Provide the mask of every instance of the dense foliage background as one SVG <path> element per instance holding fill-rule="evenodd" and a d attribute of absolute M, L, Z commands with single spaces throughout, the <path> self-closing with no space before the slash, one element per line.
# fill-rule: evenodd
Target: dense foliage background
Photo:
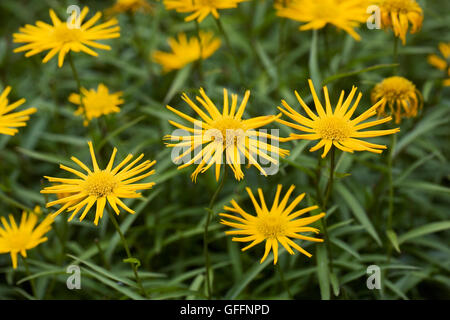
<path fill-rule="evenodd" d="M 241 80 L 223 40 L 221 49 L 203 63 L 204 80 L 200 79 L 195 65 L 163 75 L 160 67 L 147 58 L 154 49 L 168 50 L 167 38 L 183 31 L 191 36 L 196 34 L 195 23 L 182 21 L 185 15 L 166 10 L 161 2 L 155 2 L 153 14 L 120 15 L 121 38 L 104 41 L 112 47 L 111 51 L 99 51 L 99 58 L 75 53 L 74 58 L 83 86 L 91 89 L 103 82 L 112 92 L 123 91 L 125 102 L 120 112 L 94 121 L 89 129 L 83 126 L 82 118 L 72 114 L 77 107 L 66 100 L 76 88 L 69 63 L 58 69 L 55 59 L 42 65 L 43 53 L 26 59 L 22 53 L 13 53 L 12 35 L 21 26 L 41 20 L 49 23 L 48 9 L 53 8 L 63 19 L 70 4 L 89 5 L 89 16 L 112 5 L 114 1 L 31 1 L 1 0 L 0 5 L 0 87 L 12 86 L 11 101 L 27 98 L 26 106 L 39 109 L 15 137 L 0 135 L 0 216 L 12 213 L 18 218 L 21 211 L 38 205 L 45 207 L 46 198 L 39 193 L 46 183 L 42 176 L 60 176 L 58 163 L 67 163 L 73 154 L 86 163 L 90 160 L 86 142 L 92 133 L 104 165 L 115 145 L 120 159 L 127 154 L 144 152 L 147 159 L 156 159 L 156 186 L 141 198 L 126 202 L 137 211 L 134 216 L 124 212 L 118 217 L 134 256 L 140 260 L 139 272 L 152 299 L 201 299 L 205 297 L 202 243 L 207 204 L 217 185 L 211 169 L 194 183 L 189 179 L 193 168 L 178 170 L 171 160 L 171 150 L 164 146 L 162 137 L 174 130 L 167 120 L 177 118 L 164 107 L 167 103 L 189 113 L 188 106 L 179 98 L 182 91 L 193 97 L 201 86 L 219 106 L 222 102 L 222 88 L 227 88 L 242 97 L 246 88 L 252 91 L 246 115 L 275 114 L 282 98 L 299 109 L 293 93 L 295 89 L 311 103 L 307 78 L 327 84 L 332 101 L 337 101 L 340 90 L 356 85 L 364 94 L 358 113 L 371 106 L 370 91 L 376 83 L 393 73 L 393 36 L 391 31 L 369 30 L 364 25 L 357 30 L 363 38 L 359 43 L 343 32 L 329 27 L 314 33 L 298 31 L 298 23 L 276 17 L 271 0 L 251 0 L 234 9 L 221 11 L 221 18 L 245 75 Z M 425 61 L 428 54 L 436 53 L 439 41 L 450 41 L 450 1 L 419 1 L 425 15 L 423 29 L 415 35 L 408 35 L 407 45 L 399 47 L 399 74 L 414 82 L 424 97 L 424 106 L 417 118 L 402 121 L 394 150 L 393 173 L 395 192 L 393 228 L 398 236 L 400 253 L 394 250 L 389 260 L 386 221 L 388 207 L 387 152 L 380 155 L 364 152 L 352 154 L 337 152 L 337 179 L 327 215 L 336 279 L 330 282 L 322 244 L 302 242 L 302 246 L 315 255 L 310 259 L 300 254 L 291 256 L 283 252 L 276 267 L 271 258 L 260 264 L 264 246 L 257 246 L 245 253 L 223 233 L 226 229 L 215 215 L 211 226 L 210 247 L 213 270 L 214 297 L 234 299 L 317 299 L 330 297 L 336 299 L 450 299 L 449 198 L 450 158 L 450 89 L 441 86 L 443 74 Z M 38 299 L 123 299 L 140 297 L 129 264 L 123 262 L 125 252 L 109 219 L 104 217 L 96 228 L 91 214 L 82 222 L 66 222 L 67 214 L 63 213 L 57 219 L 47 242 L 28 252 L 31 273 L 36 282 Z M 327 161 L 323 161 L 318 181 L 316 167 L 319 152 L 310 153 L 307 141 L 283 143 L 292 153 L 282 163 L 279 173 L 265 178 L 254 167 L 246 170 L 244 179 L 238 183 L 230 175 L 215 207 L 217 212 L 233 198 L 251 212 L 252 207 L 244 188 L 263 188 L 267 200 L 271 203 L 277 184 L 297 186 L 295 193 L 307 192 L 307 203 L 316 204 L 316 185 L 323 189 L 328 178 Z M 8 253 L 0 256 L 0 299 L 33 298 L 22 260 L 14 271 Z M 383 290 L 368 290 L 366 268 L 374 263 L 383 269 Z M 82 290 L 67 290 L 66 267 L 71 264 L 81 265 Z M 220 34 L 212 17 L 208 17 L 199 27 Z M 289 134 L 288 128 L 275 125 L 283 137 Z M 390 145 L 389 136 L 371 140 Z M 286 282 L 281 281 L 278 268 L 282 269 Z"/>

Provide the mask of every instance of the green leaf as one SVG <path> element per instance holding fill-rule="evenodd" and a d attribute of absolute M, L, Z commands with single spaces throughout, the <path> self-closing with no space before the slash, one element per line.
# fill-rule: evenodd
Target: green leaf
<path fill-rule="evenodd" d="M 330 279 L 331 285 L 333 289 L 333 292 L 335 296 L 339 296 L 340 291 L 339 282 L 336 275 L 334 273 L 330 273 Z"/>
<path fill-rule="evenodd" d="M 321 78 L 319 65 L 318 60 L 318 30 L 313 30 L 312 33 L 312 37 L 309 58 L 309 72 L 314 85 L 315 86 L 321 86 Z"/>
<path fill-rule="evenodd" d="M 443 221 L 441 222 L 436 222 L 425 225 L 422 226 L 414 229 L 398 237 L 398 243 L 401 244 L 408 241 L 418 237 L 432 233 L 450 229 L 450 221 Z"/>
<path fill-rule="evenodd" d="M 400 250 L 400 249 L 397 236 L 395 232 L 392 230 L 387 230 L 386 233 L 387 236 L 393 246 L 398 253 L 402 252 Z"/>
<path fill-rule="evenodd" d="M 192 64 L 190 64 L 185 67 L 179 70 L 176 75 L 163 101 L 162 105 L 164 105 L 164 106 L 171 101 L 171 100 L 174 96 L 184 85 L 190 74 L 192 66 Z"/>
<path fill-rule="evenodd" d="M 320 290 L 322 300 L 330 300 L 330 281 L 329 274 L 330 274 L 328 266 L 328 259 L 325 244 L 318 244 L 316 247 L 317 272 L 317 273 Z"/>
<path fill-rule="evenodd" d="M 361 260 L 361 255 L 360 257 L 359 253 L 346 243 L 339 239 L 335 237 L 331 237 L 330 240 L 334 244 L 350 254 L 359 260 Z"/>
<path fill-rule="evenodd" d="M 347 72 L 342 73 L 331 76 L 325 79 L 323 85 L 325 85 L 331 82 L 339 79 L 356 75 L 367 72 L 385 68 L 394 68 L 398 66 L 400 64 L 379 64 L 365 68 L 353 71 Z"/>
<path fill-rule="evenodd" d="M 374 239 L 380 246 L 382 245 L 381 241 L 377 233 L 363 208 L 356 199 L 348 190 L 343 184 L 339 184 L 335 186 L 337 190 L 345 201 L 353 213 L 356 219 L 364 226 L 366 230 Z"/>

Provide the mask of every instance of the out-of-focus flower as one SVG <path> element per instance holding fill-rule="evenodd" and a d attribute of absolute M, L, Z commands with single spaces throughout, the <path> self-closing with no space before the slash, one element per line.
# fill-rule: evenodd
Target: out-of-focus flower
<path fill-rule="evenodd" d="M 17 127 L 24 127 L 28 124 L 25 122 L 29 120 L 29 115 L 34 113 L 38 110 L 35 108 L 30 108 L 22 111 L 16 112 L 10 112 L 22 105 L 26 100 L 22 98 L 14 103 L 10 104 L 7 98 L 12 88 L 9 85 L 0 95 L 0 134 L 2 134 L 14 136 L 18 131 Z"/>
<path fill-rule="evenodd" d="M 163 2 L 167 10 L 175 10 L 181 13 L 192 13 L 184 19 L 187 21 L 191 21 L 197 19 L 198 22 L 202 22 L 210 13 L 217 19 L 219 18 L 218 10 L 236 8 L 239 3 L 248 0 L 164 0 Z"/>
<path fill-rule="evenodd" d="M 152 5 L 145 0 L 116 0 L 115 4 L 111 7 L 106 10 L 105 13 L 107 16 L 128 12 L 134 14 L 137 12 L 149 13 L 153 10 Z"/>
<path fill-rule="evenodd" d="M 168 72 L 173 70 L 180 69 L 192 62 L 199 60 L 200 58 L 204 60 L 213 55 L 216 50 L 220 47 L 221 43 L 220 39 L 214 37 L 213 33 L 200 31 L 199 35 L 200 39 L 200 43 L 197 36 L 194 36 L 188 39 L 184 33 L 178 34 L 178 40 L 174 38 L 169 38 L 168 42 L 173 52 L 155 51 L 152 56 L 152 59 L 163 67 L 163 72 Z"/>
<path fill-rule="evenodd" d="M 443 81 L 443 85 L 446 86 L 450 86 L 450 66 L 448 61 L 450 57 L 450 43 L 446 43 L 443 42 L 439 43 L 439 51 L 441 52 L 442 56 L 443 57 L 439 57 L 439 56 L 435 54 L 429 55 L 427 59 L 429 64 L 430 64 L 440 70 L 445 71 L 446 75 L 448 78 Z"/>
<path fill-rule="evenodd" d="M 97 88 L 97 90 L 91 89 L 89 91 L 81 87 L 82 101 L 80 99 L 80 94 L 72 93 L 69 97 L 69 102 L 74 103 L 80 107 L 75 111 L 75 115 L 85 115 L 86 119 L 83 125 L 87 125 L 90 120 L 101 117 L 103 115 L 120 112 L 119 105 L 125 103 L 121 98 L 123 92 L 109 93 L 108 88 L 104 84 L 100 83 Z"/>

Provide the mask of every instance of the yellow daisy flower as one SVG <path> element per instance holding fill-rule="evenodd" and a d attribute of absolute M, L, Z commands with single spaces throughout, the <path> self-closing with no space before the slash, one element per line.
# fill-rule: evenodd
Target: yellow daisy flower
<path fill-rule="evenodd" d="M 410 33 L 413 34 L 419 31 L 422 25 L 423 19 L 423 15 L 422 10 L 415 0 L 382 0 L 380 4 L 381 22 L 383 28 L 391 28 L 394 32 L 395 36 L 398 37 L 402 40 L 402 44 L 405 45 L 406 41 L 406 34 L 409 28 L 409 23 L 411 23 Z"/>
<path fill-rule="evenodd" d="M 248 0 L 164 0 L 163 2 L 167 10 L 175 10 L 180 13 L 189 13 L 193 12 L 192 14 L 185 18 L 185 21 L 191 21 L 197 19 L 198 22 L 202 22 L 209 14 L 212 14 L 217 20 L 219 17 L 218 9 L 225 9 L 236 8 L 238 4 Z"/>
<path fill-rule="evenodd" d="M 255 166 L 262 174 L 267 175 L 266 171 L 260 166 L 254 156 L 258 156 L 275 165 L 279 164 L 278 160 L 268 155 L 265 151 L 269 152 L 273 155 L 284 157 L 289 154 L 289 151 L 260 140 L 265 139 L 279 140 L 279 138 L 261 131 L 254 130 L 260 128 L 276 120 L 281 114 L 277 116 L 272 115 L 259 117 L 243 120 L 242 117 L 250 95 L 250 91 L 246 91 L 243 100 L 237 109 L 237 94 L 231 94 L 231 108 L 229 104 L 228 91 L 223 89 L 224 99 L 222 114 L 201 87 L 200 91 L 201 97 L 196 97 L 197 101 L 202 105 L 205 111 L 199 107 L 183 92 L 182 99 L 201 117 L 201 121 L 187 115 L 168 105 L 168 109 L 186 120 L 194 124 L 194 129 L 190 128 L 173 121 L 168 121 L 174 126 L 185 131 L 185 135 L 165 135 L 164 140 L 178 141 L 180 143 L 165 143 L 169 147 L 185 148 L 182 154 L 172 160 L 176 163 L 188 156 L 194 151 L 194 157 L 184 164 L 177 168 L 181 169 L 195 163 L 199 164 L 191 177 L 195 183 L 198 173 L 203 173 L 215 163 L 216 179 L 219 180 L 220 170 L 224 154 L 227 163 L 234 173 L 236 179 L 241 180 L 245 174 L 241 171 L 242 156 L 249 160 L 249 164 Z"/>
<path fill-rule="evenodd" d="M 184 33 L 178 34 L 178 41 L 174 38 L 169 38 L 168 42 L 172 50 L 170 53 L 161 51 L 157 51 L 153 53 L 152 57 L 155 62 L 163 66 L 163 72 L 169 72 L 173 70 L 180 69 L 192 62 L 199 60 L 200 58 L 204 60 L 210 57 L 220 47 L 221 43 L 220 39 L 214 37 L 213 33 L 200 31 L 200 44 L 197 36 L 194 36 L 188 39 Z"/>
<path fill-rule="evenodd" d="M 383 98 L 383 101 L 378 109 L 378 116 L 385 115 L 386 113 L 385 108 L 387 104 L 390 110 L 390 114 L 395 116 L 395 123 L 400 123 L 403 117 L 408 118 L 417 116 L 418 109 L 422 108 L 422 97 L 420 92 L 418 91 L 413 83 L 405 78 L 398 76 L 394 76 L 385 79 L 376 85 L 372 91 L 371 96 L 373 103 Z"/>
<path fill-rule="evenodd" d="M 51 228 L 53 221 L 53 217 L 49 215 L 39 224 L 37 224 L 38 220 L 38 215 L 32 212 L 28 213 L 24 211 L 22 214 L 20 225 L 18 227 L 13 216 L 9 215 L 10 224 L 4 217 L 0 217 L 4 228 L 0 227 L 0 254 L 5 253 L 10 253 L 13 267 L 15 270 L 17 267 L 17 254 L 20 253 L 24 259 L 27 257 L 26 251 L 31 249 L 48 240 L 48 239 L 45 235 Z"/>
<path fill-rule="evenodd" d="M 79 108 L 75 112 L 76 115 L 86 115 L 87 120 L 84 121 L 84 125 L 86 125 L 94 118 L 98 118 L 103 115 L 120 112 L 118 105 L 125 103 L 121 98 L 123 92 L 118 92 L 110 94 L 108 88 L 104 84 L 100 83 L 97 88 L 97 90 L 91 89 L 89 91 L 84 88 L 81 88 L 81 92 L 83 97 L 83 104 L 81 104 L 80 95 L 76 93 L 72 93 L 69 97 L 69 102 L 79 105 Z"/>
<path fill-rule="evenodd" d="M 374 105 L 359 116 L 351 120 L 362 96 L 361 92 L 349 110 L 349 107 L 357 90 L 354 86 L 344 102 L 344 91 L 342 91 L 338 102 L 333 112 L 331 105 L 327 88 L 325 85 L 323 88 L 326 106 L 324 109 L 315 91 L 312 81 L 309 79 L 309 85 L 313 97 L 316 110 L 318 114 L 313 113 L 309 107 L 304 102 L 295 90 L 295 94 L 299 102 L 310 118 L 305 117 L 290 107 L 286 101 L 282 99 L 282 104 L 286 109 L 278 107 L 283 113 L 298 123 L 293 123 L 278 119 L 277 121 L 292 128 L 308 133 L 306 134 L 291 134 L 289 138 L 281 139 L 284 141 L 301 139 L 310 140 L 321 140 L 309 150 L 313 152 L 323 147 L 325 148 L 321 158 L 325 157 L 333 145 L 340 150 L 353 153 L 353 151 L 368 151 L 376 153 L 381 153 L 386 146 L 367 142 L 358 138 L 374 137 L 392 134 L 400 131 L 399 128 L 384 130 L 360 131 L 360 130 L 390 121 L 392 117 L 388 117 L 379 120 L 362 123 L 361 122 L 376 114 L 376 110 L 384 103 L 384 99 L 380 100 Z"/>
<path fill-rule="evenodd" d="M 445 79 L 443 83 L 444 86 L 450 86 L 450 71 L 450 66 L 448 62 L 450 55 L 450 43 L 446 43 L 442 42 L 440 43 L 439 44 L 439 50 L 441 53 L 443 58 L 440 57 L 434 54 L 430 55 L 429 55 L 427 59 L 429 64 L 430 64 L 438 69 L 446 72 L 446 76 L 448 76 L 449 78 Z"/>
<path fill-rule="evenodd" d="M 368 0 L 323 0 L 319 1 L 303 0 L 291 0 L 285 2 L 279 1 L 274 4 L 278 16 L 301 22 L 306 23 L 298 28 L 302 31 L 313 29 L 323 29 L 327 24 L 331 24 L 338 28 L 343 30 L 350 34 L 356 40 L 362 39 L 353 29 L 363 23 L 367 21 L 368 15 L 366 11 L 368 3 Z"/>
<path fill-rule="evenodd" d="M 12 88 L 9 85 L 0 95 L 0 134 L 10 135 L 13 136 L 18 132 L 18 127 L 23 127 L 27 126 L 26 121 L 29 120 L 29 115 L 34 113 L 38 110 L 35 108 L 30 108 L 23 111 L 16 112 L 10 113 L 21 105 L 27 100 L 23 99 L 23 98 L 9 105 L 9 101 L 7 98 Z"/>
<path fill-rule="evenodd" d="M 224 206 L 225 210 L 238 214 L 234 215 L 220 212 L 220 216 L 233 220 L 229 221 L 222 219 L 220 223 L 237 229 L 239 230 L 226 231 L 226 235 L 238 235 L 242 237 L 233 237 L 231 241 L 244 242 L 252 242 L 241 250 L 244 251 L 264 241 L 265 239 L 265 252 L 261 260 L 261 264 L 266 259 L 271 249 L 273 250 L 274 260 L 275 265 L 278 259 L 278 242 L 292 255 L 294 254 L 293 248 L 309 257 L 313 256 L 294 242 L 291 238 L 317 242 L 323 242 L 323 239 L 319 239 L 299 234 L 301 232 L 308 232 L 319 233 L 318 229 L 306 226 L 324 217 L 326 213 L 322 213 L 308 217 L 297 219 L 300 216 L 319 207 L 315 205 L 293 212 L 296 206 L 301 202 L 305 195 L 305 192 L 298 196 L 288 205 L 288 201 L 291 194 L 295 187 L 293 184 L 280 202 L 279 201 L 282 185 L 278 185 L 275 197 L 270 211 L 266 204 L 262 190 L 258 188 L 260 203 L 257 202 L 250 188 L 246 188 L 256 211 L 256 215 L 252 215 L 243 210 L 234 200 L 231 201 L 232 207 Z"/>
<path fill-rule="evenodd" d="M 117 14 L 128 12 L 133 13 L 133 14 L 139 11 L 143 12 L 144 13 L 149 13 L 152 11 L 153 7 L 145 0 L 116 0 L 116 2 L 113 6 L 106 10 L 106 14 L 108 15 L 112 15 Z"/>
<path fill-rule="evenodd" d="M 114 168 L 113 167 L 115 157 L 118 149 L 114 148 L 107 167 L 103 170 L 99 168 L 94 152 L 92 142 L 88 142 L 93 166 L 93 171 L 75 157 L 71 157 L 71 160 L 81 167 L 87 173 L 83 173 L 70 167 L 60 165 L 60 168 L 76 175 L 79 178 L 62 178 L 46 177 L 50 182 L 59 184 L 44 188 L 40 193 L 47 194 L 57 194 L 60 199 L 47 203 L 47 208 L 62 203 L 61 208 L 52 215 L 56 216 L 65 210 L 73 212 L 68 221 L 71 221 L 84 206 L 85 208 L 79 220 L 83 220 L 93 205 L 96 203 L 96 214 L 94 224 L 97 225 L 100 218 L 102 218 L 105 206 L 107 201 L 117 215 L 120 213 L 118 206 L 133 214 L 135 212 L 125 205 L 119 198 L 139 198 L 142 194 L 135 192 L 138 190 L 150 189 L 155 183 L 134 183 L 154 174 L 154 170 L 143 173 L 154 165 L 156 161 L 151 162 L 147 160 L 138 165 L 135 165 L 145 156 L 142 154 L 125 167 L 124 167 L 134 156 L 130 154 Z M 70 194 L 69 196 L 61 197 L 64 194 Z"/>
<path fill-rule="evenodd" d="M 91 19 L 84 23 L 83 22 L 89 10 L 87 7 L 84 7 L 78 19 L 73 14 L 72 24 L 60 20 L 52 9 L 50 9 L 50 15 L 53 25 L 48 24 L 41 21 L 36 22 L 36 26 L 28 25 L 19 29 L 20 33 L 13 33 L 13 42 L 26 44 L 15 49 L 14 52 L 19 52 L 28 51 L 25 55 L 26 58 L 45 51 L 50 50 L 41 62 L 46 63 L 58 53 L 58 66 L 62 67 L 64 60 L 66 54 L 71 51 L 78 52 L 82 51 L 95 57 L 99 55 L 89 47 L 97 48 L 105 50 L 111 50 L 110 46 L 94 42 L 98 40 L 116 38 L 120 36 L 120 28 L 116 19 L 111 19 L 104 23 L 94 26 L 94 25 L 102 16 L 102 12 L 97 12 Z"/>

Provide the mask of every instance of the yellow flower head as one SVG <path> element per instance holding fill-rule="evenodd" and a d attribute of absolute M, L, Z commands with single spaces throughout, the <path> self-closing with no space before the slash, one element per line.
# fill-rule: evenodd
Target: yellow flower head
<path fill-rule="evenodd" d="M 151 5 L 145 0 L 116 0 L 116 3 L 110 8 L 106 10 L 106 14 L 109 15 L 113 15 L 128 12 L 133 13 L 133 14 L 139 11 L 140 11 L 144 13 L 150 13 L 153 9 Z"/>
<path fill-rule="evenodd" d="M 392 134 L 400 131 L 399 129 L 364 131 L 360 130 L 390 121 L 392 117 L 388 117 L 379 120 L 362 123 L 361 122 L 376 114 L 376 111 L 385 100 L 381 100 L 357 117 L 352 120 L 351 118 L 355 111 L 363 94 L 361 92 L 349 110 L 349 107 L 358 88 L 354 87 L 344 102 L 344 91 L 342 91 L 338 102 L 333 112 L 331 105 L 327 88 L 325 85 L 323 88 L 326 105 L 324 109 L 315 91 L 312 81 L 309 79 L 309 84 L 312 94 L 317 114 L 313 113 L 309 107 L 304 102 L 296 90 L 295 92 L 296 96 L 301 105 L 310 118 L 305 117 L 290 107 L 286 101 L 282 99 L 282 104 L 286 109 L 278 107 L 283 113 L 297 123 L 293 123 L 278 119 L 277 121 L 295 129 L 305 132 L 306 134 L 291 134 L 289 138 L 283 139 L 283 141 L 302 139 L 309 140 L 321 140 L 309 150 L 312 152 L 324 147 L 322 158 L 324 158 L 333 145 L 343 151 L 349 152 L 358 151 L 368 151 L 376 153 L 381 153 L 386 146 L 367 142 L 358 138 L 374 137 Z"/>
<path fill-rule="evenodd" d="M 184 19 L 187 21 L 191 21 L 197 19 L 198 22 L 202 22 L 209 14 L 212 14 L 217 20 L 219 17 L 218 9 L 225 9 L 236 8 L 239 3 L 248 0 L 164 0 L 163 2 L 167 10 L 175 10 L 181 13 L 193 13 Z"/>
<path fill-rule="evenodd" d="M 97 90 L 91 89 L 89 91 L 84 88 L 81 88 L 81 92 L 83 97 L 83 104 L 81 104 L 80 95 L 76 93 L 72 93 L 69 97 L 69 102 L 79 105 L 79 108 L 75 112 L 76 115 L 82 115 L 86 114 L 87 121 L 86 119 L 84 123 L 86 126 L 89 121 L 95 118 L 112 113 L 117 113 L 121 111 L 118 105 L 125 103 L 121 98 L 122 92 L 110 93 L 107 87 L 101 83 L 98 86 Z"/>
<path fill-rule="evenodd" d="M 408 31 L 409 23 L 411 23 L 410 33 L 413 34 L 419 31 L 422 25 L 423 19 L 423 15 L 422 10 L 415 0 L 381 0 L 380 10 L 381 14 L 381 22 L 383 29 L 391 28 L 394 32 L 395 36 L 400 38 L 402 40 L 402 44 L 405 45 L 406 41 L 406 34 Z"/>
<path fill-rule="evenodd" d="M 278 259 L 278 241 L 291 255 L 294 254 L 292 247 L 302 253 L 309 257 L 313 256 L 294 242 L 291 238 L 317 242 L 323 242 L 323 240 L 299 234 L 302 232 L 308 232 L 319 233 L 318 229 L 306 226 L 325 216 L 325 212 L 313 216 L 297 219 L 300 216 L 318 208 L 318 206 L 312 206 L 293 212 L 296 206 L 301 202 L 305 195 L 305 192 L 297 197 L 288 205 L 289 198 L 295 186 L 291 186 L 281 201 L 279 202 L 282 186 L 278 185 L 275 197 L 271 209 L 268 209 L 261 189 L 258 189 L 260 203 L 258 203 L 250 189 L 246 188 L 256 211 L 256 216 L 246 212 L 237 204 L 235 200 L 231 201 L 232 207 L 225 206 L 224 209 L 239 215 L 220 213 L 221 216 L 233 220 L 229 221 L 222 219 L 220 223 L 240 230 L 226 231 L 226 235 L 238 235 L 241 237 L 233 237 L 231 241 L 244 242 L 252 242 L 241 250 L 244 251 L 264 241 L 265 239 L 265 252 L 261 260 L 261 264 L 266 259 L 271 249 L 273 250 L 274 258 L 274 264 L 276 264 Z"/>
<path fill-rule="evenodd" d="M 449 77 L 443 81 L 444 86 L 450 86 L 450 70 L 450 66 L 448 61 L 450 57 L 450 43 L 445 43 L 441 42 L 440 44 L 439 42 L 439 50 L 441 53 L 443 58 L 440 57 L 434 54 L 428 56 L 428 63 L 440 70 L 445 71 L 447 77 Z"/>
<path fill-rule="evenodd" d="M 244 175 L 241 169 L 242 162 L 248 159 L 250 165 L 254 165 L 262 174 L 267 175 L 266 171 L 262 168 L 255 158 L 256 155 L 275 165 L 279 162 L 272 155 L 284 157 L 290 152 L 261 140 L 268 139 L 278 141 L 278 137 L 256 130 L 276 120 L 280 116 L 268 115 L 243 120 L 242 117 L 250 95 L 250 91 L 246 91 L 243 99 L 237 109 L 237 102 L 238 98 L 236 94 L 231 94 L 231 107 L 229 103 L 228 90 L 223 90 L 224 98 L 222 114 L 201 87 L 200 91 L 201 97 L 195 97 L 204 109 L 199 107 L 183 92 L 182 99 L 200 116 L 201 121 L 191 117 L 170 106 L 166 107 L 179 116 L 195 125 L 193 129 L 173 121 L 168 121 L 177 128 L 184 130 L 185 134 L 177 135 L 168 135 L 163 138 L 167 140 L 178 141 L 178 143 L 167 143 L 168 147 L 184 148 L 184 152 L 172 160 L 177 162 L 194 152 L 194 156 L 184 164 L 177 168 L 181 169 L 193 164 L 199 164 L 191 177 L 195 183 L 198 173 L 203 173 L 215 163 L 216 179 L 219 179 L 221 166 L 225 154 L 225 160 L 234 173 L 236 179 L 241 180 Z M 270 156 L 265 152 L 270 152 L 272 156 Z"/>
<path fill-rule="evenodd" d="M 94 26 L 94 25 L 102 16 L 101 12 L 97 12 L 92 18 L 83 24 L 83 22 L 89 10 L 86 6 L 84 8 L 77 19 L 75 11 L 70 21 L 61 21 L 52 9 L 50 9 L 50 15 L 53 25 L 50 25 L 41 21 L 36 22 L 36 26 L 28 25 L 19 29 L 20 33 L 13 34 L 13 42 L 26 44 L 15 49 L 14 52 L 19 52 L 28 51 L 24 56 L 29 57 L 44 51 L 50 50 L 43 59 L 43 63 L 47 62 L 58 53 L 58 66 L 62 67 L 64 61 L 65 55 L 71 51 L 78 52 L 82 51 L 95 57 L 99 55 L 89 47 L 110 50 L 110 46 L 94 42 L 98 40 L 116 38 L 120 36 L 120 28 L 116 19 L 111 19 L 104 23 Z"/>
<path fill-rule="evenodd" d="M 38 220 L 38 215 L 32 212 L 28 213 L 24 211 L 22 214 L 20 225 L 18 227 L 13 216 L 9 215 L 10 224 L 4 217 L 0 217 L 4 228 L 0 227 L 0 254 L 5 253 L 10 253 L 12 261 L 13 267 L 15 270 L 17 267 L 17 254 L 20 253 L 24 258 L 28 257 L 26 251 L 31 249 L 48 240 L 44 235 L 50 230 L 53 222 L 53 217 L 49 215 L 39 224 L 37 224 Z"/>
<path fill-rule="evenodd" d="M 27 100 L 23 99 L 23 98 L 9 105 L 7 97 L 11 90 L 9 85 L 0 95 L 0 134 L 2 134 L 14 136 L 19 130 L 15 128 L 27 126 L 26 121 L 29 120 L 29 115 L 34 113 L 38 110 L 35 108 L 30 108 L 23 111 L 16 112 L 10 113 L 21 105 Z"/>
<path fill-rule="evenodd" d="M 403 117 L 408 118 L 417 116 L 418 109 L 422 108 L 422 96 L 413 83 L 405 78 L 397 76 L 393 76 L 385 79 L 376 85 L 372 91 L 371 96 L 373 103 L 383 98 L 383 101 L 378 109 L 378 115 L 381 116 L 386 114 L 385 108 L 387 104 L 390 110 L 390 114 L 395 116 L 395 123 L 400 123 Z"/>
<path fill-rule="evenodd" d="M 170 53 L 161 51 L 157 51 L 153 53 L 152 57 L 155 62 L 163 66 L 163 72 L 168 72 L 177 69 L 183 68 L 184 66 L 201 58 L 204 60 L 208 58 L 220 47 L 221 43 L 220 39 L 214 37 L 213 33 L 200 31 L 200 44 L 197 36 L 194 36 L 188 39 L 184 33 L 178 34 L 178 41 L 174 38 L 169 38 L 169 44 L 172 50 Z"/>
<path fill-rule="evenodd" d="M 76 175 L 79 178 L 62 178 L 44 177 L 50 181 L 59 184 L 44 188 L 40 193 L 47 194 L 57 194 L 60 199 L 47 203 L 47 208 L 62 203 L 62 207 L 52 215 L 56 216 L 65 210 L 73 212 L 68 221 L 71 221 L 84 206 L 85 208 L 79 220 L 82 221 L 93 205 L 96 203 L 96 214 L 94 222 L 96 226 L 102 217 L 107 200 L 112 208 L 118 216 L 119 212 L 118 206 L 133 214 L 135 212 L 125 205 L 120 199 L 123 198 L 139 198 L 142 194 L 135 192 L 138 190 L 150 189 L 155 183 L 134 183 L 154 174 L 154 170 L 143 173 L 153 166 L 156 161 L 151 162 L 147 160 L 138 165 L 136 164 L 143 158 L 143 154 L 127 165 L 134 156 L 130 154 L 114 168 L 113 167 L 115 157 L 117 152 L 115 147 L 106 169 L 101 170 L 97 163 L 92 143 L 88 141 L 93 167 L 93 171 L 75 157 L 70 158 L 87 173 L 83 173 L 70 167 L 60 165 L 60 168 Z M 70 194 L 63 198 L 63 194 Z"/>
<path fill-rule="evenodd" d="M 299 29 L 301 31 L 313 29 L 323 29 L 327 24 L 331 24 L 338 28 L 343 30 L 350 34 L 355 40 L 360 40 L 360 36 L 353 29 L 363 23 L 367 21 L 368 15 L 366 11 L 368 2 L 367 0 L 323 0 L 319 1 L 313 0 L 290 0 L 285 2 L 279 1 L 274 4 L 277 11 L 278 16 L 287 18 L 304 23 Z"/>

